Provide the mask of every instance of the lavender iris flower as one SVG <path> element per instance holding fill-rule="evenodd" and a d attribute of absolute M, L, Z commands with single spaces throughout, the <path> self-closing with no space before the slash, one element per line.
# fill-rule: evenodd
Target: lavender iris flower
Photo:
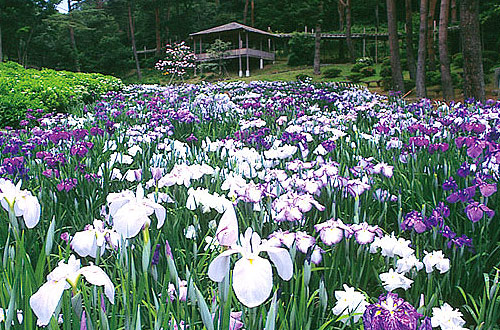
<path fill-rule="evenodd" d="M 466 206 L 465 211 L 469 220 L 470 220 L 475 223 L 482 219 L 484 214 L 491 218 L 494 216 L 495 212 L 487 207 L 486 205 L 478 203 L 479 202 L 471 202 L 470 204 Z"/>

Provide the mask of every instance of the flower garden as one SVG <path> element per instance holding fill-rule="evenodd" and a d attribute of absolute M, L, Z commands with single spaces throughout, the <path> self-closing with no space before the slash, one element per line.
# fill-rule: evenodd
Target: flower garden
<path fill-rule="evenodd" d="M 104 94 L 94 106 L 82 108 L 81 115 L 53 114 L 38 110 L 28 111 L 22 130 L 1 130 L 0 196 L 2 208 L 0 300 L 2 328 L 33 329 L 37 326 L 53 329 L 370 329 L 498 329 L 500 320 L 499 271 L 500 256 L 497 185 L 500 161 L 499 102 L 438 104 L 425 100 L 410 104 L 394 94 L 388 98 L 359 89 L 304 82 L 255 82 L 168 86 L 134 86 Z"/>

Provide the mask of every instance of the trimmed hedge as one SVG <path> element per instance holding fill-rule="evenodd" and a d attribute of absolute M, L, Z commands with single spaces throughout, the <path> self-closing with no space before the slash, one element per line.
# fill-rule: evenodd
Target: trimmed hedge
<path fill-rule="evenodd" d="M 41 109 L 45 112 L 67 112 L 71 106 L 81 103 L 91 103 L 101 95 L 112 90 L 120 90 L 123 86 L 122 80 L 114 77 L 95 73 L 77 73 L 65 71 L 58 71 L 47 69 L 38 70 L 34 69 L 25 69 L 19 64 L 12 62 L 0 63 L 0 126 L 17 126 L 19 122 L 25 115 L 27 109 Z"/>

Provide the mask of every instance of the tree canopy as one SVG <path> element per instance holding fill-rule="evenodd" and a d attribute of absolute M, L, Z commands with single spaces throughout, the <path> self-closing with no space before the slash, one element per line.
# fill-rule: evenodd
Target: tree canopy
<path fill-rule="evenodd" d="M 347 2 L 340 0 L 322 0 L 321 16 L 318 9 L 318 0 L 93 0 L 0 0 L 0 56 L 5 60 L 13 60 L 27 66 L 99 72 L 120 75 L 135 68 L 131 42 L 131 31 L 127 10 L 130 5 L 132 16 L 132 23 L 137 49 L 155 49 L 158 44 L 162 45 L 187 40 L 190 33 L 234 21 L 240 22 L 264 30 L 270 29 L 274 32 L 299 32 L 314 29 L 320 18 L 322 32 L 341 31 L 345 29 L 343 13 L 338 7 Z M 387 31 L 386 0 L 351 0 L 352 32 L 371 31 Z M 500 51 L 500 36 L 495 32 L 500 30 L 500 7 L 495 0 L 483 0 L 480 5 L 480 16 L 483 50 Z M 404 1 L 396 1 L 396 16 L 399 32 L 404 33 L 405 14 L 407 9 Z M 413 30 L 417 32 L 420 1 L 412 0 L 413 16 Z M 71 8 L 70 14 L 57 12 L 56 6 L 60 4 L 68 8 L 68 1 Z M 460 49 L 458 38 L 452 39 L 457 46 L 451 49 L 451 55 Z M 149 59 L 147 66 L 151 68 L 158 59 L 158 57 Z M 439 5 L 435 17 L 439 20 Z M 414 35 L 414 42 L 418 42 L 418 35 Z M 459 25 L 451 19 L 451 24 Z"/>

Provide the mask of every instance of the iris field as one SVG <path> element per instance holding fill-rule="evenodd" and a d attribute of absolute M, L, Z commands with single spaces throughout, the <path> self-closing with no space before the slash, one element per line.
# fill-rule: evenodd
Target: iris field
<path fill-rule="evenodd" d="M 0 233 L 0 327 L 7 329 L 33 329 L 38 326 L 50 329 L 312 329 L 498 329 L 500 318 L 499 271 L 500 257 L 497 184 L 500 160 L 500 102 L 431 103 L 428 99 L 410 105 L 397 94 L 384 97 L 365 90 L 304 82 L 251 82 L 168 86 L 132 86 L 103 95 L 93 106 L 80 107 L 71 114 L 54 114 L 35 109 L 28 111 L 21 130 L 5 129 L 0 132 L 0 190 L 2 226 Z"/>

